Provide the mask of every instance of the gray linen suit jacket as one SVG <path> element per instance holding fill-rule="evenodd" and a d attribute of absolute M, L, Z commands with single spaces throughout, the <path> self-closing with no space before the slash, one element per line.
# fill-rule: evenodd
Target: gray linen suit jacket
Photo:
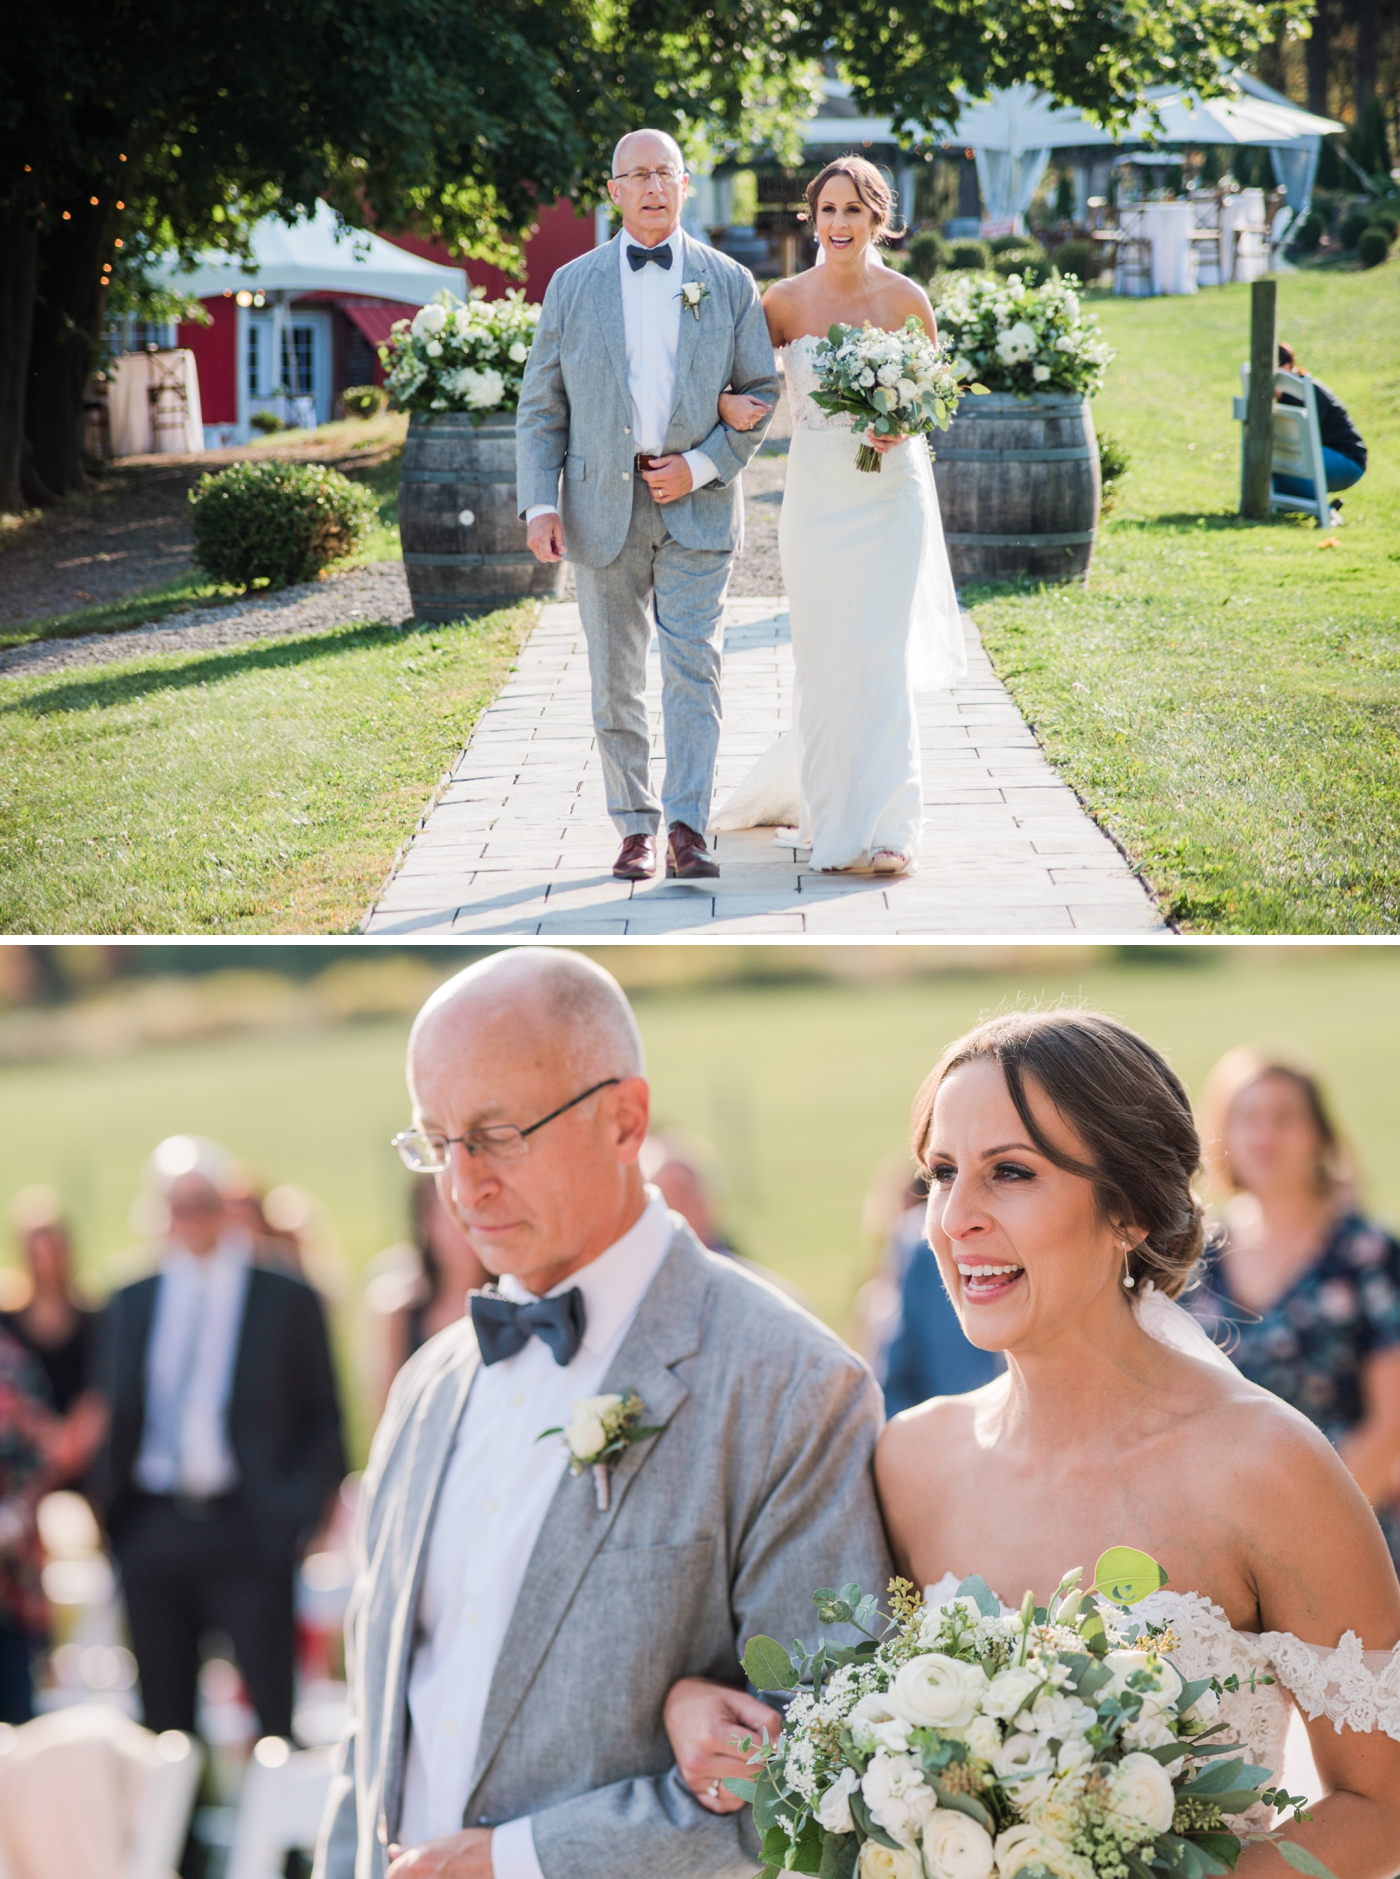
<path fill-rule="evenodd" d="M 558 505 L 570 559 L 598 569 L 616 560 L 627 538 L 632 516 L 635 454 L 619 267 L 625 233 L 562 268 L 549 282 L 526 370 L 517 415 L 517 486 L 520 515 L 536 504 Z M 678 230 L 671 240 L 680 262 L 671 269 L 677 292 L 685 281 L 701 280 L 709 290 L 697 318 L 682 308 L 677 359 L 676 394 L 663 452 L 705 451 L 719 478 L 666 507 L 667 529 L 684 548 L 733 551 L 742 544 L 741 471 L 763 440 L 779 390 L 775 362 L 755 281 L 746 268 Z M 717 398 L 727 387 L 767 400 L 771 414 L 746 434 L 730 430 L 718 419 Z"/>
<path fill-rule="evenodd" d="M 599 1512 L 590 1476 L 563 1475 L 528 1563 L 488 1696 L 464 1824 L 497 1824 L 529 1814 L 544 1879 L 749 1879 L 760 1858 L 749 1812 L 719 1818 L 703 1811 L 678 1780 L 663 1723 L 663 1699 L 678 1677 L 697 1674 L 740 1686 L 742 1645 L 759 1632 L 786 1640 L 819 1632 L 810 1593 L 851 1580 L 883 1593 L 891 1570 L 870 1467 L 883 1413 L 878 1389 L 863 1363 L 805 1311 L 734 1263 L 707 1252 L 679 1222 L 670 1248 L 627 1333 L 603 1388 L 635 1387 L 660 1435 L 632 1446 L 614 1467 L 610 1511 Z M 346 1630 L 352 1723 L 327 1806 L 313 1879 L 379 1879 L 398 1831 L 407 1731 L 406 1691 L 421 1578 L 437 1495 L 479 1356 L 469 1318 L 434 1337 L 400 1373 L 373 1444 L 362 1492 L 357 1580 Z"/>

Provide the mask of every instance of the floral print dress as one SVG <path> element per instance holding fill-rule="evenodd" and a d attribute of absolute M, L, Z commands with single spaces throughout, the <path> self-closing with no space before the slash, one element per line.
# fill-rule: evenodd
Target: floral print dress
<path fill-rule="evenodd" d="M 1183 1300 L 1248 1379 L 1273 1393 L 1307 1416 L 1335 1445 L 1365 1418 L 1363 1373 L 1371 1355 L 1400 1345 L 1400 1242 L 1353 1212 L 1339 1218 L 1321 1254 L 1265 1312 L 1255 1312 L 1233 1299 L 1224 1256 L 1228 1239 L 1206 1256 L 1201 1284 Z M 1394 1507 L 1377 1510 L 1394 1558 L 1400 1563 L 1400 1519 Z"/>

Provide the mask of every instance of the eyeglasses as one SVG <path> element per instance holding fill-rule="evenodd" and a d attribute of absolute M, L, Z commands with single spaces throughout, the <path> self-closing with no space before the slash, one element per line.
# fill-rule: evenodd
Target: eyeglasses
<path fill-rule="evenodd" d="M 528 1154 L 527 1138 L 552 1121 L 603 1089 L 617 1084 L 622 1079 L 610 1078 L 594 1085 L 533 1124 L 523 1128 L 510 1124 L 489 1125 L 470 1130 L 458 1138 L 445 1137 L 412 1128 L 398 1134 L 391 1143 L 406 1166 L 415 1173 L 435 1173 L 444 1171 L 449 1165 L 451 1145 L 461 1144 L 472 1158 L 480 1156 L 503 1161 L 520 1159 Z"/>
<path fill-rule="evenodd" d="M 645 186 L 653 176 L 663 188 L 672 186 L 681 180 L 687 172 L 669 167 L 656 167 L 649 169 L 643 169 L 639 167 L 610 179 L 618 183 L 627 182 L 639 187 Z"/>

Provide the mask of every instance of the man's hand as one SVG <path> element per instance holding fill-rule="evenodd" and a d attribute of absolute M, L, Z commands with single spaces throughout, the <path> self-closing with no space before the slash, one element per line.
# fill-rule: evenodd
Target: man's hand
<path fill-rule="evenodd" d="M 491 1828 L 470 1828 L 408 1849 L 391 1844 L 387 1850 L 391 1862 L 385 1879 L 492 1879 Z M 542 525 L 551 518 L 540 517 L 537 522 Z"/>
<path fill-rule="evenodd" d="M 541 563 L 553 563 L 562 559 L 566 551 L 561 519 L 557 512 L 549 512 L 535 517 L 527 526 L 527 546 Z"/>
<path fill-rule="evenodd" d="M 738 1744 L 745 1736 L 760 1744 L 766 1732 L 770 1744 L 781 1734 L 783 1716 L 743 1691 L 698 1678 L 683 1678 L 672 1687 L 665 1701 L 664 1719 L 681 1781 L 706 1810 L 720 1815 L 737 1812 L 748 1804 L 721 1785 L 726 1778 L 754 1779 L 756 1770 Z"/>
<path fill-rule="evenodd" d="M 651 468 L 642 472 L 654 498 L 660 505 L 672 502 L 689 493 L 694 486 L 691 471 L 682 454 L 654 457 Z"/>

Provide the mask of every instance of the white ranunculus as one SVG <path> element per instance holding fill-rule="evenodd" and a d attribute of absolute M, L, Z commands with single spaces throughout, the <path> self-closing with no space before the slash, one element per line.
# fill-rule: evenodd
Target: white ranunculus
<path fill-rule="evenodd" d="M 1011 1826 L 998 1835 L 993 1849 L 1000 1879 L 1014 1879 L 1014 1875 L 1025 1865 L 1049 1864 L 1051 1848 L 1047 1837 L 1036 1827 L 1025 1821 Z"/>
<path fill-rule="evenodd" d="M 1129 1688 L 1129 1679 L 1136 1673 L 1145 1671 L 1156 1677 L 1157 1689 L 1141 1691 L 1144 1713 L 1150 1710 L 1159 1712 L 1173 1706 L 1182 1689 L 1182 1680 L 1170 1663 L 1145 1650 L 1133 1649 L 1118 1649 L 1107 1652 L 1103 1661 L 1114 1674 L 1109 1684 L 1105 1686 L 1106 1693 L 1116 1695 Z"/>
<path fill-rule="evenodd" d="M 447 324 L 448 310 L 439 303 L 431 303 L 420 308 L 413 318 L 411 328 L 412 333 L 418 337 L 440 333 Z"/>
<path fill-rule="evenodd" d="M 965 1728 L 965 1735 L 969 1749 L 976 1759 L 991 1764 L 1002 1744 L 1002 1737 L 999 1725 L 993 1718 L 979 1713 Z"/>
<path fill-rule="evenodd" d="M 816 1819 L 827 1832 L 846 1833 L 854 1830 L 854 1822 L 850 1806 L 850 1797 L 859 1785 L 859 1778 L 854 1769 L 844 1766 L 835 1782 L 826 1790 L 816 1808 Z"/>
<path fill-rule="evenodd" d="M 866 1840 L 862 1846 L 859 1863 L 859 1879 L 923 1879 L 921 1860 L 917 1852 L 906 1849 L 890 1849 L 873 1840 Z"/>
<path fill-rule="evenodd" d="M 902 378 L 898 381 L 897 390 L 901 407 L 905 407 L 912 403 L 918 395 L 918 386 L 912 381 L 906 378 Z"/>
<path fill-rule="evenodd" d="M 1174 1796 L 1170 1777 L 1162 1764 L 1148 1754 L 1134 1752 L 1123 1757 L 1109 1779 L 1109 1811 L 1124 1821 L 1157 1834 L 1170 1830 L 1174 1813 Z"/>
<path fill-rule="evenodd" d="M 1022 1717 L 1022 1724 L 1043 1737 L 1057 1737 L 1063 1740 L 1083 1733 L 1093 1726 L 1096 1716 L 1094 1709 L 1077 1697 L 1060 1690 L 1044 1687 L 1037 1695 L 1028 1713 Z"/>
<path fill-rule="evenodd" d="M 986 1678 L 980 1667 L 937 1653 L 925 1653 L 911 1659 L 902 1666 L 889 1693 L 889 1701 L 897 1716 L 912 1727 L 962 1728 L 972 1721 L 987 1688 Z"/>
<path fill-rule="evenodd" d="M 1032 1698 L 1044 1680 L 1026 1666 L 1005 1669 L 993 1677 L 981 1704 L 984 1713 L 1010 1722 Z"/>
<path fill-rule="evenodd" d="M 925 1824 L 922 1841 L 925 1863 L 929 1879 L 989 1879 L 995 1864 L 994 1847 L 991 1837 L 978 1822 L 956 1810 L 939 1808 Z"/>
<path fill-rule="evenodd" d="M 998 1778 L 1007 1783 L 1018 1805 L 1025 1806 L 1045 1796 L 1049 1791 L 1054 1771 L 1054 1760 L 1046 1742 L 1034 1735 L 1019 1733 L 1008 1738 L 993 1760 L 993 1768 Z"/>

